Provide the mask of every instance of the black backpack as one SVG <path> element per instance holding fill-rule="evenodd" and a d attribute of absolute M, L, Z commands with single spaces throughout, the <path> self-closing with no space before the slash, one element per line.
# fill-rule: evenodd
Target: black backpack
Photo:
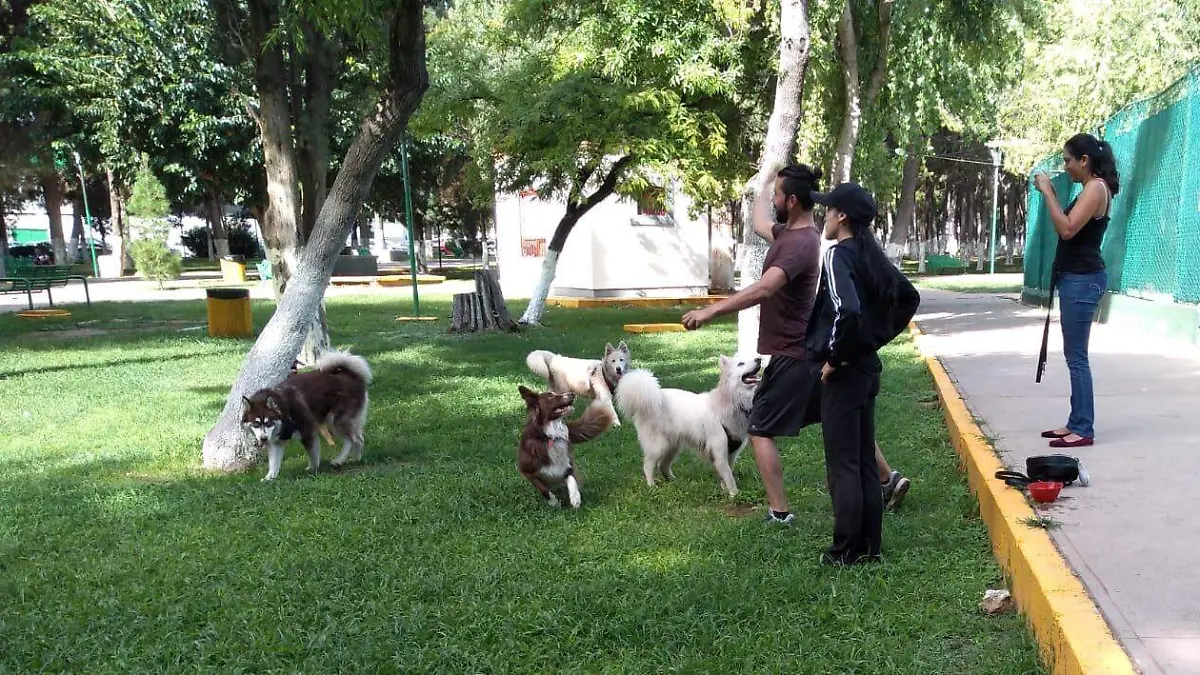
<path fill-rule="evenodd" d="M 1053 455 L 1033 456 L 1026 459 L 1026 474 L 1014 471 L 997 471 L 995 477 L 1014 487 L 1023 487 L 1033 482 L 1044 481 L 1054 481 L 1069 485 L 1073 482 L 1078 481 L 1080 485 L 1085 487 L 1089 485 L 1089 477 L 1079 458 L 1058 454 Z"/>

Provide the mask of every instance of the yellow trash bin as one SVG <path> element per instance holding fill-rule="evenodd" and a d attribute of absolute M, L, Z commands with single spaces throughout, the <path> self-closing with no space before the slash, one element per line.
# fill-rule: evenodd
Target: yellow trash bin
<path fill-rule="evenodd" d="M 206 290 L 208 333 L 210 337 L 248 338 L 253 336 L 253 330 L 249 289 L 239 288 L 212 288 Z"/>
<path fill-rule="evenodd" d="M 223 257 L 220 262 L 220 268 L 222 273 L 223 279 L 226 283 L 246 283 L 246 269 L 244 257 L 240 255 Z"/>

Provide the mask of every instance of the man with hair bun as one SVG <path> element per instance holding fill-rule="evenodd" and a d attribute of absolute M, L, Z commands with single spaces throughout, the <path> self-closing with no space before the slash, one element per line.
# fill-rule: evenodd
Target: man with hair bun
<path fill-rule="evenodd" d="M 751 413 L 750 437 L 757 468 L 768 498 L 767 523 L 791 524 L 794 520 L 784 488 L 782 467 L 775 436 L 796 436 L 802 428 L 820 422 L 820 384 L 821 364 L 812 362 L 805 348 L 807 328 L 819 281 L 822 237 L 813 217 L 813 193 L 820 190 L 821 170 L 802 164 L 791 164 L 778 169 L 775 180 L 764 185 L 752 208 L 753 229 L 770 244 L 760 281 L 709 307 L 688 312 L 680 321 L 691 331 L 722 316 L 761 304 L 758 353 L 770 359 L 756 392 Z M 876 456 L 884 502 L 891 508 L 898 507 L 909 487 L 910 480 L 891 468 L 876 445 Z"/>

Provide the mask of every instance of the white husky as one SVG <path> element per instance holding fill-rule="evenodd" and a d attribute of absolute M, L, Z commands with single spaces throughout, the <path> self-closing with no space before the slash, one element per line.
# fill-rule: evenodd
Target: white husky
<path fill-rule="evenodd" d="M 633 419 L 642 451 L 644 476 L 649 485 L 654 486 L 656 468 L 668 481 L 674 477 L 671 468 L 675 459 L 684 448 L 691 448 L 712 465 L 728 494 L 733 498 L 738 491 L 731 468 L 748 438 L 750 412 L 755 388 L 758 384 L 761 359 L 738 360 L 721 355 L 719 359 L 720 377 L 716 387 L 704 393 L 661 387 L 656 377 L 648 370 L 638 369 L 627 372 L 621 379 L 616 394 L 616 407 Z"/>
<path fill-rule="evenodd" d="M 527 355 L 526 363 L 531 372 L 547 380 L 552 391 L 560 393 L 567 391 L 579 396 L 610 398 L 624 374 L 628 371 L 630 362 L 630 349 L 622 340 L 616 348 L 606 343 L 603 359 L 584 359 L 565 356 L 546 350 L 534 350 Z M 621 426 L 611 402 L 607 405 L 612 414 L 614 426 Z M 602 375 L 602 380 L 598 382 L 594 375 L 598 372 Z M 593 388 L 606 387 L 607 391 L 593 391 Z"/>

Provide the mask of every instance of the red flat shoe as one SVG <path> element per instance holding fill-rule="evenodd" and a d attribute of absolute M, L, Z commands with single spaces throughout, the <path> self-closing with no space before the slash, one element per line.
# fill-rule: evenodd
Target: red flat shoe
<path fill-rule="evenodd" d="M 1050 441 L 1049 446 L 1053 448 L 1073 448 L 1091 446 L 1094 444 L 1094 439 L 1090 437 L 1080 437 L 1078 440 L 1070 441 L 1060 438 Z"/>
<path fill-rule="evenodd" d="M 1042 438 L 1051 439 L 1055 439 L 1064 438 L 1072 432 L 1061 433 L 1056 430 L 1049 430 L 1041 433 Z"/>

